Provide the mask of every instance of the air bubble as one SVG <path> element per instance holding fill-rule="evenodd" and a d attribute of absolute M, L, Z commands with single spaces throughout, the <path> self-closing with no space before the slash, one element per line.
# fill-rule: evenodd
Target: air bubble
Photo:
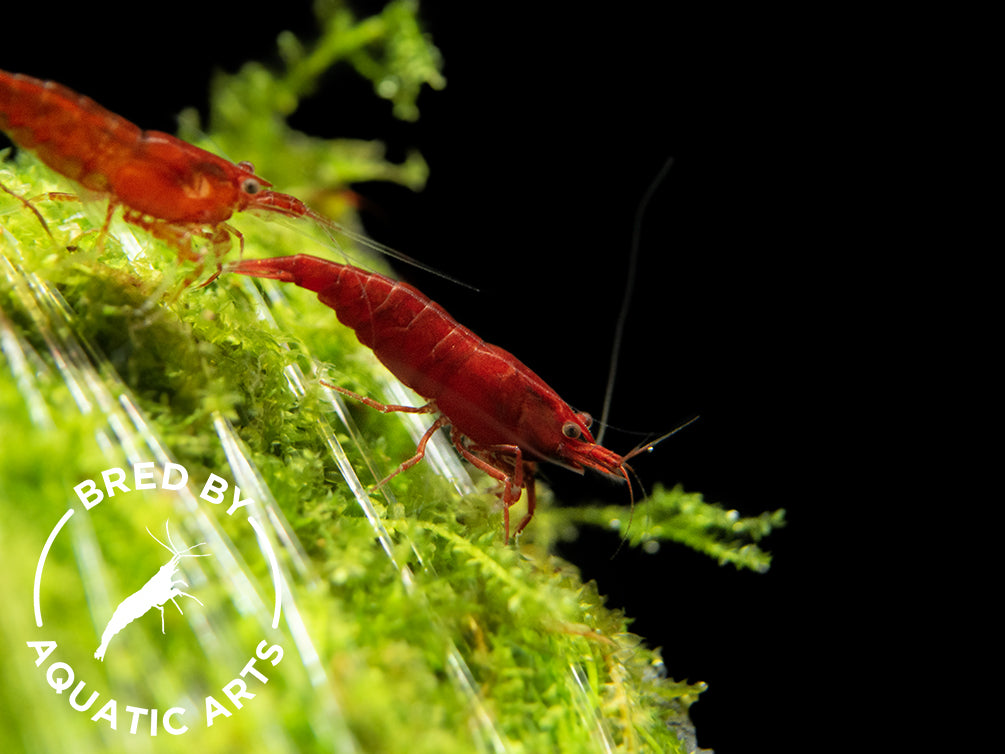
<path fill-rule="evenodd" d="M 395 78 L 389 77 L 381 80 L 377 85 L 376 89 L 378 94 L 385 99 L 392 99 L 398 92 L 400 88 L 400 82 Z"/>

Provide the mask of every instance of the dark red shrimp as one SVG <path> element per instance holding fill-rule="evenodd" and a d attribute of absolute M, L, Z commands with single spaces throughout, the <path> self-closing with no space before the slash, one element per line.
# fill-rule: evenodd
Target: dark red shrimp
<path fill-rule="evenodd" d="M 415 455 L 400 465 L 385 481 L 423 459 L 427 442 L 436 430 L 450 425 L 452 442 L 463 457 L 501 483 L 506 537 L 509 541 L 509 508 L 527 489 L 527 513 L 514 532 L 519 534 L 531 519 L 536 506 L 534 479 L 538 461 L 552 462 L 582 474 L 586 467 L 627 481 L 631 490 L 627 460 L 652 446 L 653 442 L 621 456 L 596 443 L 590 431 L 590 416 L 573 410 L 550 386 L 509 352 L 488 343 L 454 320 L 444 309 L 411 286 L 358 268 L 303 254 L 286 257 L 244 261 L 226 266 L 226 271 L 290 282 L 317 293 L 320 301 L 334 309 L 340 322 L 353 329 L 358 337 L 396 377 L 430 402 L 420 407 L 389 406 L 334 386 L 330 386 L 379 410 L 440 414 L 419 442 Z"/>
<path fill-rule="evenodd" d="M 248 161 L 235 164 L 166 133 L 146 131 L 62 85 L 0 70 L 0 128 L 20 147 L 33 153 L 45 164 L 90 191 L 109 196 L 108 212 L 101 232 L 104 236 L 116 207 L 123 206 L 124 219 L 175 245 L 183 259 L 200 260 L 202 256 L 191 249 L 192 237 L 207 240 L 217 260 L 229 249 L 231 235 L 243 243 L 242 236 L 225 222 L 236 212 L 251 211 L 309 218 L 329 227 L 337 227 L 294 197 L 267 189 L 272 184 L 257 175 Z"/>

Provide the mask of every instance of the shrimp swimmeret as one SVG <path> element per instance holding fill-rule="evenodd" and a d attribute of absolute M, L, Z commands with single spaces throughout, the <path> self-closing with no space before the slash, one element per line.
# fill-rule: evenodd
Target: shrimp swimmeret
<path fill-rule="evenodd" d="M 175 584 L 188 585 L 183 579 L 173 579 L 178 570 L 180 560 L 185 557 L 207 557 L 211 554 L 188 554 L 192 550 L 207 543 L 203 542 L 183 550 L 176 549 L 170 536 L 169 526 L 166 522 L 167 545 L 147 530 L 152 538 L 172 553 L 172 558 L 157 571 L 139 590 L 128 596 L 118 605 L 102 634 L 101 643 L 95 652 L 94 657 L 102 662 L 111 639 L 130 623 L 146 614 L 151 608 L 157 608 L 161 612 L 162 633 L 165 633 L 163 605 L 169 600 L 184 614 L 174 597 L 186 595 L 202 605 L 201 601 L 192 595 L 178 589 Z"/>

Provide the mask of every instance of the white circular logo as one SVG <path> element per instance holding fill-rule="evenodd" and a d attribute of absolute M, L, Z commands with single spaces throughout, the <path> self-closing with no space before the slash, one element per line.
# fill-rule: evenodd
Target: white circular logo
<path fill-rule="evenodd" d="M 35 652 L 34 663 L 54 693 L 65 698 L 71 711 L 85 714 L 96 724 L 134 735 L 179 735 L 211 726 L 251 705 L 285 655 L 278 630 L 282 613 L 283 579 L 265 525 L 253 514 L 257 504 L 221 475 L 211 474 L 196 497 L 189 488 L 189 474 L 184 465 L 143 461 L 128 469 L 108 468 L 72 488 L 81 506 L 73 505 L 54 524 L 40 552 L 35 572 L 33 598 L 37 636 L 25 643 Z M 206 678 L 193 684 L 197 690 L 181 689 L 173 699 L 154 699 L 164 686 L 147 682 L 173 670 L 167 656 L 182 653 L 213 655 L 213 645 L 221 640 L 213 621 L 265 626 L 266 637 L 223 655 L 248 658 L 230 672 L 231 679 L 205 694 Z M 235 560 L 261 558 L 261 572 L 271 575 L 272 615 L 254 614 L 233 595 L 240 591 L 230 580 Z M 60 607 L 74 590 L 83 590 L 95 635 L 87 653 L 52 635 L 69 621 L 74 639 L 87 634 L 79 628 L 89 616 L 60 614 Z M 76 518 L 94 549 L 65 543 Z M 145 555 L 129 562 L 115 561 L 125 537 L 131 554 L 140 548 Z M 55 551 L 74 553 L 79 567 L 75 572 L 58 561 Z M 108 506 L 129 506 L 130 517 L 99 515 Z M 138 532 L 118 530 L 123 521 L 150 520 Z M 117 685 L 126 696 L 142 691 L 143 699 L 130 699 L 115 690 Z M 66 576 L 72 572 L 80 575 L 76 581 Z"/>

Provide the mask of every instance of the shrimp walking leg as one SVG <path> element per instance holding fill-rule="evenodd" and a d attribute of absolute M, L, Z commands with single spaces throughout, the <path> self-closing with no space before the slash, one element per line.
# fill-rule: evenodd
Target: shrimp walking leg
<path fill-rule="evenodd" d="M 522 488 L 527 487 L 528 511 L 513 534 L 519 534 L 531 519 L 536 507 L 536 498 L 533 481 L 535 465 L 524 461 L 519 446 L 500 444 L 485 446 L 469 445 L 465 443 L 464 436 L 455 429 L 451 434 L 451 440 L 459 453 L 468 461 L 504 485 L 500 495 L 503 504 L 505 541 L 510 541 L 510 525 L 509 508 L 520 499 Z M 418 407 L 383 403 L 330 383 L 321 381 L 327 387 L 356 400 L 381 413 L 432 413 L 437 411 L 435 400 Z M 436 432 L 450 423 L 446 416 L 441 415 L 426 431 L 421 438 L 412 457 L 408 458 L 376 485 L 377 490 L 396 476 L 409 469 L 424 459 L 428 442 Z M 500 457 L 513 457 L 513 470 L 509 471 L 500 464 Z"/>
<path fill-rule="evenodd" d="M 391 479 L 410 468 L 420 461 L 425 457 L 426 447 L 433 434 L 448 423 L 446 417 L 440 416 L 426 431 L 421 438 L 418 444 L 414 455 L 400 464 L 394 471 L 378 483 L 377 488 L 382 486 Z"/>
<path fill-rule="evenodd" d="M 39 211 L 34 205 L 32 201 L 23 197 L 16 193 L 0 182 L 0 189 L 14 198 L 25 206 L 29 210 L 33 213 L 47 234 L 52 238 L 52 234 L 45 220 Z"/>
<path fill-rule="evenodd" d="M 185 596 L 191 598 L 201 605 L 205 604 L 195 596 L 177 589 L 173 584 L 181 584 L 188 586 L 187 582 L 180 580 L 172 583 L 172 589 L 171 591 L 173 595 L 170 600 L 178 610 L 180 614 L 184 615 L 184 612 L 175 598 L 178 596 Z M 164 633 L 164 622 L 163 609 L 161 609 L 162 627 L 162 633 Z"/>
<path fill-rule="evenodd" d="M 321 380 L 321 384 L 341 394 L 360 402 L 369 407 L 382 413 L 413 413 L 420 414 L 436 412 L 435 402 L 431 401 L 419 407 L 394 404 L 385 404 L 328 382 Z M 391 479 L 415 465 L 425 457 L 426 447 L 434 433 L 448 424 L 446 417 L 440 416 L 425 432 L 417 445 L 415 454 L 403 462 L 393 471 L 376 484 L 377 489 L 383 486 Z"/>
<path fill-rule="evenodd" d="M 536 493 L 534 483 L 536 464 L 523 460 L 523 453 L 518 446 L 506 444 L 484 446 L 465 444 L 463 436 L 455 430 L 452 436 L 453 442 L 461 456 L 503 485 L 499 495 L 503 505 L 504 529 L 505 540 L 508 544 L 510 537 L 510 507 L 520 499 L 522 490 L 527 489 L 527 512 L 514 532 L 514 536 L 519 534 L 526 526 L 532 518 L 536 508 Z M 512 471 L 503 468 L 512 463 Z"/>
<path fill-rule="evenodd" d="M 368 397 L 361 395 L 342 387 L 320 380 L 321 384 L 341 394 L 360 402 L 369 407 L 382 413 L 432 413 L 436 412 L 435 400 L 418 407 L 394 404 L 385 404 Z"/>

